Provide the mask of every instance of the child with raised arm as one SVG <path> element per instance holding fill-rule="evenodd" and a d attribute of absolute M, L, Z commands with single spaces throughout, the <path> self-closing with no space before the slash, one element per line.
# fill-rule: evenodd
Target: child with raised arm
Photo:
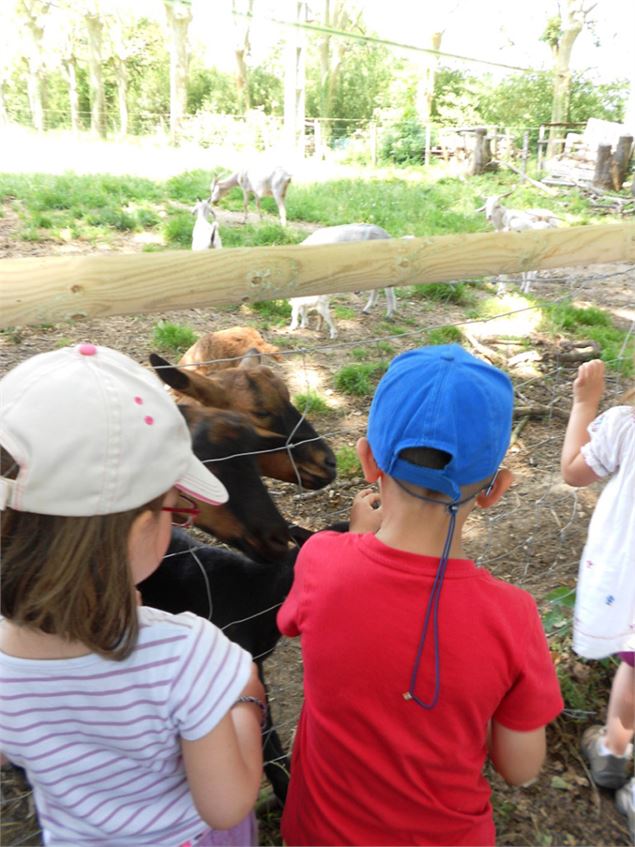
<path fill-rule="evenodd" d="M 537 776 L 545 754 L 545 725 L 556 717 L 564 705 L 535 602 L 527 592 L 496 579 L 464 555 L 462 537 L 464 525 L 473 507 L 487 508 L 497 503 L 511 483 L 511 473 L 500 466 L 509 445 L 514 391 L 507 376 L 454 344 L 413 350 L 395 358 L 378 386 L 370 410 L 367 435 L 356 446 L 367 482 L 380 484 L 381 506 L 373 526 L 372 497 L 355 500 L 349 533 L 320 532 L 305 544 L 297 560 L 293 587 L 277 618 L 283 633 L 302 636 L 305 698 L 293 749 L 290 789 L 282 823 L 283 840 L 290 845 L 494 845 L 495 837 L 489 786 L 482 769 L 488 757 L 506 781 L 520 786 Z"/>
<path fill-rule="evenodd" d="M 573 403 L 563 446 L 561 463 L 564 480 L 572 486 L 585 486 L 602 479 L 610 478 L 599 498 L 589 525 L 587 541 L 581 558 L 576 594 L 573 646 L 576 653 L 588 658 L 601 658 L 615 654 L 621 659 L 612 684 L 605 726 L 592 726 L 583 734 L 582 751 L 589 762 L 593 780 L 600 786 L 619 790 L 616 795 L 616 805 L 627 816 L 632 840 L 635 845 L 635 779 L 627 783 L 632 760 L 632 744 L 635 722 L 635 408 L 631 405 L 617 405 L 597 416 L 604 389 L 605 365 L 600 359 L 582 364 L 573 385 Z"/>
<path fill-rule="evenodd" d="M 14 368 L 0 382 L 2 590 L 0 629 L 0 750 L 11 762 L 26 769 L 46 845 L 171 846 L 256 843 L 253 809 L 262 770 L 260 727 L 264 693 L 250 656 L 209 622 L 188 613 L 176 615 L 138 606 L 135 586 L 157 567 L 169 544 L 172 521 L 184 523 L 196 510 L 188 495 L 212 504 L 227 501 L 225 488 L 192 454 L 189 433 L 181 415 L 156 378 L 130 358 L 107 348 L 84 344 L 33 357 Z"/>

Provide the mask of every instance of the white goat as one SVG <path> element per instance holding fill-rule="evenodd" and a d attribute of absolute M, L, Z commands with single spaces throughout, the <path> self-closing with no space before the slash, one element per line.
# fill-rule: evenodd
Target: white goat
<path fill-rule="evenodd" d="M 256 168 L 248 168 L 234 173 L 222 179 L 213 179 L 210 186 L 212 204 L 217 204 L 221 198 L 236 186 L 242 188 L 244 204 L 244 224 L 248 218 L 248 202 L 250 194 L 254 194 L 257 210 L 262 221 L 262 213 L 260 204 L 262 197 L 273 196 L 278 209 L 281 225 L 286 227 L 286 216 L 285 197 L 292 176 L 280 166 L 267 170 Z"/>
<path fill-rule="evenodd" d="M 330 295 L 317 295 L 315 296 L 303 296 L 289 299 L 292 309 L 292 316 L 289 328 L 290 331 L 297 329 L 299 320 L 301 328 L 306 328 L 309 312 L 313 310 L 317 311 L 318 315 L 318 324 L 317 328 L 320 329 L 323 319 L 329 327 L 330 334 L 330 338 L 333 339 L 337 337 L 337 331 L 331 316 L 329 307 Z"/>
<path fill-rule="evenodd" d="M 198 200 L 191 213 L 197 217 L 193 228 L 192 237 L 192 250 L 197 251 L 209 249 L 217 249 L 222 248 L 219 225 L 215 218 L 215 214 L 208 200 Z"/>
<path fill-rule="evenodd" d="M 559 219 L 550 210 L 537 208 L 521 210 L 506 207 L 502 205 L 498 196 L 487 197 L 484 209 L 486 218 L 494 227 L 497 231 L 514 232 L 548 229 L 559 226 Z M 536 278 L 537 270 L 522 272 L 521 292 L 526 293 L 530 292 L 531 282 Z M 502 294 L 505 290 L 505 283 L 501 281 L 498 285 L 498 293 Z"/>
<path fill-rule="evenodd" d="M 391 237 L 383 228 L 373 224 L 346 224 L 336 226 L 317 229 L 303 241 L 301 245 L 318 245 L 383 239 L 387 239 Z M 302 328 L 306 326 L 308 312 L 313 309 L 325 320 L 330 329 L 331 338 L 336 338 L 336 331 L 330 315 L 329 306 L 330 295 L 318 295 L 320 296 L 291 298 L 289 301 L 292 307 L 292 320 L 289 329 L 294 330 L 298 325 L 298 316 L 302 318 Z M 387 307 L 386 316 L 391 318 L 396 309 L 396 296 L 393 287 L 384 288 L 386 296 Z M 373 289 L 363 310 L 364 314 L 368 314 L 371 308 L 376 304 L 379 293 L 378 289 Z"/>

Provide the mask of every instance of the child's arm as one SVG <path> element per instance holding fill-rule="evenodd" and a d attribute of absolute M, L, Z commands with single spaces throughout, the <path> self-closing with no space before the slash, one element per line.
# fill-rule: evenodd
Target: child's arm
<path fill-rule="evenodd" d="M 362 533 L 375 532 L 380 528 L 383 515 L 381 507 L 381 499 L 380 494 L 373 489 L 367 488 L 360 491 L 355 497 L 351 509 L 351 514 L 349 527 L 349 531 L 355 533 Z"/>
<path fill-rule="evenodd" d="M 192 741 L 181 739 L 181 744 L 184 764 L 191 793 L 197 810 L 202 819 L 212 828 L 227 829 L 241 822 L 253 808 L 258 794 L 262 773 L 261 714 L 257 704 L 241 703 L 228 713 L 212 731 L 202 738 Z M 252 665 L 251 677 L 242 694 L 265 700 L 264 688 L 258 676 L 256 666 Z"/>
<path fill-rule="evenodd" d="M 488 739 L 489 754 L 495 768 L 505 781 L 514 786 L 521 786 L 533 780 L 539 773 L 545 758 L 546 750 L 545 727 L 541 727 L 535 730 L 526 732 L 512 731 L 496 721 L 492 721 Z"/>
<path fill-rule="evenodd" d="M 582 446 L 589 441 L 588 427 L 597 415 L 599 404 L 604 391 L 604 363 L 600 360 L 594 360 L 580 365 L 573 387 L 573 403 L 563 445 L 561 459 L 561 469 L 564 480 L 571 486 L 585 486 L 600 479 L 586 463 L 580 451 Z"/>

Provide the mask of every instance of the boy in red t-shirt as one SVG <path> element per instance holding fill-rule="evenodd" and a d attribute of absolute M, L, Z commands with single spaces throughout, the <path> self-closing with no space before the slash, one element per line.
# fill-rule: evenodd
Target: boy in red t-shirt
<path fill-rule="evenodd" d="M 463 556 L 462 528 L 474 505 L 484 508 L 496 503 L 511 484 L 511 472 L 498 468 L 509 445 L 514 391 L 506 375 L 454 345 L 421 348 L 396 357 L 378 387 L 369 413 L 368 436 L 356 445 L 366 479 L 380 484 L 381 508 L 374 510 L 376 496 L 366 492 L 353 503 L 350 533 L 322 532 L 305 544 L 297 560 L 293 587 L 277 617 L 283 634 L 302 637 L 305 699 L 294 744 L 290 788 L 282 822 L 282 836 L 289 845 L 488 845 L 496 843 L 489 786 L 482 772 L 488 754 L 498 772 L 511 784 L 522 785 L 537 776 L 545 756 L 545 727 L 563 708 L 562 698 L 535 603 L 527 592 L 496 579 Z"/>

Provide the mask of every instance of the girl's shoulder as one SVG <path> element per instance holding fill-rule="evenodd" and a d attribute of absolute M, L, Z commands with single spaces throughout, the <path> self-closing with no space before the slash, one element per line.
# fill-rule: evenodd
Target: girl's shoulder
<path fill-rule="evenodd" d="M 617 405 L 608 409 L 595 418 L 590 427 L 591 431 L 596 431 L 604 427 L 609 427 L 621 429 L 625 431 L 635 430 L 635 406 L 627 405 Z"/>
<path fill-rule="evenodd" d="M 211 622 L 192 613 L 186 612 L 175 614 L 141 605 L 138 609 L 139 629 L 138 644 L 181 644 L 208 638 L 216 632 L 216 628 Z"/>

